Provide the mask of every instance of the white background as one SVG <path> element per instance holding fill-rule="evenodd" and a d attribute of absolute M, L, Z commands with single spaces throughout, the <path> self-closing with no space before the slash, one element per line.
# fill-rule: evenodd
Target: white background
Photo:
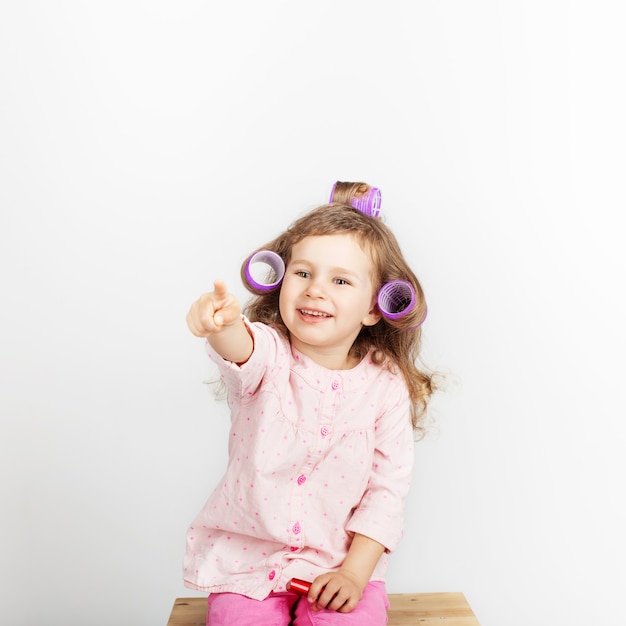
<path fill-rule="evenodd" d="M 228 416 L 203 382 L 211 373 L 200 341 L 188 333 L 184 318 L 191 302 L 220 276 L 244 299 L 238 275 L 241 260 L 306 210 L 325 201 L 334 180 L 365 180 L 382 188 L 384 214 L 426 289 L 425 359 L 447 377 L 446 389 L 432 402 L 432 435 L 416 446 L 416 467 L 404 539 L 391 561 L 389 592 L 462 591 L 484 626 L 626 625 L 624 558 L 625 278 L 624 213 L 625 131 L 624 20 L 617 1 L 419 1 L 77 2 L 3 2 L 0 9 L 0 525 L 0 622 L 9 625 L 165 625 L 175 597 L 193 595 L 180 581 L 185 530 L 224 469 Z"/>

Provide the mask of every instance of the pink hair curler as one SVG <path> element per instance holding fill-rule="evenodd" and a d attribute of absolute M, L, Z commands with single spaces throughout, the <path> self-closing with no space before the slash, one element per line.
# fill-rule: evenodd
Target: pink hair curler
<path fill-rule="evenodd" d="M 285 267 L 284 262 L 278 254 L 269 250 L 262 250 L 253 254 L 248 260 L 245 267 L 245 276 L 249 285 L 255 289 L 261 291 L 270 291 L 278 287 L 282 281 L 285 271 Z M 269 267 L 274 272 L 275 280 L 271 281 L 261 282 L 253 277 L 251 269 L 254 264 L 262 264 Z"/>
<path fill-rule="evenodd" d="M 402 280 L 393 280 L 383 285 L 379 291 L 377 300 L 379 309 L 384 317 L 388 319 L 398 319 L 408 314 L 414 308 L 416 301 L 416 295 L 413 287 L 409 282 Z"/>
<path fill-rule="evenodd" d="M 381 210 L 381 203 L 382 199 L 380 189 L 373 187 L 371 187 L 368 192 L 351 200 L 351 206 L 365 214 L 375 218 L 379 217 Z M 337 182 L 332 186 L 329 203 L 332 203 Z"/>
<path fill-rule="evenodd" d="M 287 582 L 286 588 L 287 590 L 302 596 L 306 596 L 307 595 L 311 585 L 311 583 L 297 578 L 293 578 Z"/>

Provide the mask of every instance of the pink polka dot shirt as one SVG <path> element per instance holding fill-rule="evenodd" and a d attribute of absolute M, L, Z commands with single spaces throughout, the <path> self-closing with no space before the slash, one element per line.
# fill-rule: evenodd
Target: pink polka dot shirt
<path fill-rule="evenodd" d="M 402 535 L 404 502 L 410 483 L 414 454 L 414 442 L 410 416 L 410 401 L 402 376 L 372 363 L 367 357 L 352 370 L 328 370 L 294 349 L 282 335 L 264 324 L 248 324 L 254 337 L 254 352 L 242 367 L 223 360 L 206 345 L 228 388 L 232 420 L 229 442 L 229 462 L 224 476 L 188 530 L 183 579 L 187 587 L 206 592 L 235 592 L 261 601 L 273 591 L 282 592 L 291 577 L 311 580 L 320 574 L 338 569 L 345 558 L 354 533 L 361 533 L 383 544 L 388 552 L 395 549 Z M 371 580 L 384 580 L 388 560 L 385 552 L 375 569 Z"/>

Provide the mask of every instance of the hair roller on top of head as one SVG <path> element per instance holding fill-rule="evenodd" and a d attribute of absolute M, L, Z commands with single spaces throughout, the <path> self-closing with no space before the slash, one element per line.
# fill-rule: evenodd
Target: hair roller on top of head
<path fill-rule="evenodd" d="M 260 250 L 250 256 L 245 265 L 245 270 L 244 274 L 247 285 L 253 292 L 266 292 L 274 290 L 281 284 L 285 271 L 285 267 L 283 259 L 275 252 L 268 250 Z M 272 273 L 268 273 L 266 281 L 254 276 L 252 266 L 263 265 L 270 269 Z M 255 270 L 254 274 L 258 274 Z"/>
<path fill-rule="evenodd" d="M 338 202 L 348 204 L 363 213 L 372 217 L 376 218 L 380 216 L 382 199 L 380 189 L 375 187 L 371 187 L 365 183 L 348 183 L 337 181 L 333 186 L 330 194 L 329 203 Z"/>

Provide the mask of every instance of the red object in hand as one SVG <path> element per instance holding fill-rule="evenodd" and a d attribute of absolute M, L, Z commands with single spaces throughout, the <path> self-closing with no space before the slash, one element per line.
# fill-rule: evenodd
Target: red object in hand
<path fill-rule="evenodd" d="M 286 585 L 287 590 L 295 593 L 302 596 L 306 596 L 310 588 L 311 584 L 310 582 L 304 581 L 296 578 L 292 578 Z"/>

